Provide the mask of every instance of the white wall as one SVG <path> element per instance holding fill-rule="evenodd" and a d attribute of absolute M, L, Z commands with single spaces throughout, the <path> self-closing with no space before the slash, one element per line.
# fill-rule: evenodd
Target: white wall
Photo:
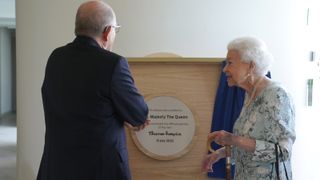
<path fill-rule="evenodd" d="M 320 48 L 319 44 L 320 40 L 320 0 L 309 0 L 300 4 L 301 9 L 299 10 L 306 12 L 309 7 L 309 17 L 308 26 L 304 20 L 303 26 L 299 27 L 300 35 L 297 44 L 300 44 L 299 51 L 296 52 L 297 56 L 293 58 L 297 67 L 295 68 L 296 72 L 295 79 L 297 85 L 294 90 L 297 91 L 302 91 L 301 96 L 296 95 L 297 120 L 296 123 L 297 139 L 294 147 L 293 166 L 296 173 L 296 180 L 308 179 L 314 180 L 319 179 L 320 175 L 317 169 L 320 158 L 318 147 L 318 142 L 320 122 L 319 123 L 320 116 L 319 112 L 320 106 L 320 69 L 316 66 L 320 59 Z M 309 78 L 314 79 L 313 106 L 311 107 L 306 106 L 306 85 Z M 317 52 L 318 56 L 314 62 L 310 62 L 310 50 Z"/>
<path fill-rule="evenodd" d="M 304 158 L 306 145 L 302 138 L 308 138 L 317 142 L 316 137 L 309 136 L 303 131 L 308 130 L 304 124 L 305 96 L 305 71 L 306 51 L 301 51 L 301 47 L 305 45 L 300 43 L 300 33 L 304 32 L 305 11 L 304 0 L 261 0 L 257 1 L 251 0 L 226 0 L 222 1 L 204 0 L 199 1 L 193 0 L 163 0 L 159 1 L 141 0 L 137 1 L 125 0 L 108 0 L 118 15 L 118 21 L 122 26 L 115 45 L 115 51 L 127 57 L 139 57 L 158 52 L 170 52 L 185 57 L 224 57 L 226 52 L 226 45 L 233 38 L 245 35 L 256 35 L 265 40 L 276 59 L 272 72 L 272 78 L 283 83 L 293 95 L 297 108 L 297 141 L 294 147 L 294 173 L 295 179 L 315 179 L 316 166 L 309 166 L 313 159 Z M 46 61 L 53 48 L 63 45 L 73 39 L 73 29 L 75 12 L 78 6 L 82 1 L 78 0 L 72 1 L 57 0 L 53 1 L 22 0 L 16 2 L 17 18 L 17 91 L 18 145 L 18 180 L 31 180 L 35 179 L 38 168 L 43 147 L 44 135 L 44 123 L 40 89 L 43 78 Z M 314 158 L 319 158 L 319 154 L 313 153 Z"/>

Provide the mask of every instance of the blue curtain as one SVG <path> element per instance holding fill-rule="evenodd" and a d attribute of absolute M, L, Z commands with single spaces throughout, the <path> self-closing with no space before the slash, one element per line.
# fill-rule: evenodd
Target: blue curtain
<path fill-rule="evenodd" d="M 232 133 L 234 123 L 238 117 L 241 111 L 243 104 L 244 100 L 245 92 L 244 90 L 240 88 L 235 86 L 231 87 L 228 86 L 227 82 L 226 73 L 221 72 L 220 80 L 217 91 L 215 100 L 212 119 L 211 132 L 220 130 L 224 130 Z M 210 177 L 221 178 L 225 178 L 226 171 L 225 170 L 225 159 L 222 159 L 213 165 L 213 172 L 209 172 L 208 175 Z M 213 142 L 211 145 L 214 150 L 218 149 L 222 147 Z M 222 70 L 226 64 L 226 61 L 223 61 L 222 66 Z M 234 166 L 232 166 L 232 179 L 234 172 Z M 271 77 L 269 72 L 266 76 Z"/>

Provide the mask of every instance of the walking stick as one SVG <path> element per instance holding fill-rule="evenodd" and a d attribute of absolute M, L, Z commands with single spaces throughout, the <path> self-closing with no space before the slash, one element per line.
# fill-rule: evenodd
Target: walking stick
<path fill-rule="evenodd" d="M 231 180 L 231 146 L 227 145 L 226 147 L 225 145 L 226 159 L 226 180 Z"/>

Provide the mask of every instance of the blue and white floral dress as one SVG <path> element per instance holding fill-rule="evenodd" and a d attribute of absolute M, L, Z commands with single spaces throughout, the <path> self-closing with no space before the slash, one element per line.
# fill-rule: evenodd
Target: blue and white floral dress
<path fill-rule="evenodd" d="M 234 134 L 241 136 L 252 138 L 256 140 L 256 147 L 254 152 L 248 152 L 234 146 L 232 154 L 235 165 L 235 180 L 263 180 L 276 179 L 275 160 L 276 162 L 275 149 L 275 143 L 279 143 L 282 150 L 289 179 L 292 179 L 291 164 L 290 160 L 291 156 L 292 146 L 295 140 L 295 132 L 294 127 L 295 115 L 292 100 L 286 90 L 277 83 L 271 82 L 265 88 L 248 106 L 244 105 L 241 113 L 234 126 Z M 282 161 L 279 166 L 280 168 L 280 179 L 286 179 Z M 246 94 L 245 102 L 249 99 Z"/>

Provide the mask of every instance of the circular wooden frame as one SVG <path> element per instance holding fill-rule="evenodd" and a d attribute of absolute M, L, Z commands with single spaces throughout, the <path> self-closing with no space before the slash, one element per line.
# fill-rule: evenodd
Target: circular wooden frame
<path fill-rule="evenodd" d="M 197 115 L 189 108 L 191 106 L 189 105 L 188 105 L 175 96 L 172 96 L 166 95 L 162 97 L 170 97 L 175 99 L 179 101 L 185 105 L 187 107 L 188 107 L 193 117 L 194 123 L 194 131 L 193 136 L 191 140 L 187 146 L 182 150 L 176 153 L 169 155 L 165 155 L 167 156 L 157 154 L 153 152 L 152 152 L 144 147 L 139 140 L 135 131 L 131 130 L 130 133 L 134 143 L 138 148 L 141 151 L 148 156 L 154 159 L 161 160 L 171 160 L 176 159 L 181 157 L 191 150 L 191 149 L 196 141 L 198 132 L 198 124 L 196 120 L 197 119 Z M 153 96 L 149 98 L 147 98 L 147 102 L 154 98 L 161 97 L 161 96 L 157 95 L 159 96 Z"/>

